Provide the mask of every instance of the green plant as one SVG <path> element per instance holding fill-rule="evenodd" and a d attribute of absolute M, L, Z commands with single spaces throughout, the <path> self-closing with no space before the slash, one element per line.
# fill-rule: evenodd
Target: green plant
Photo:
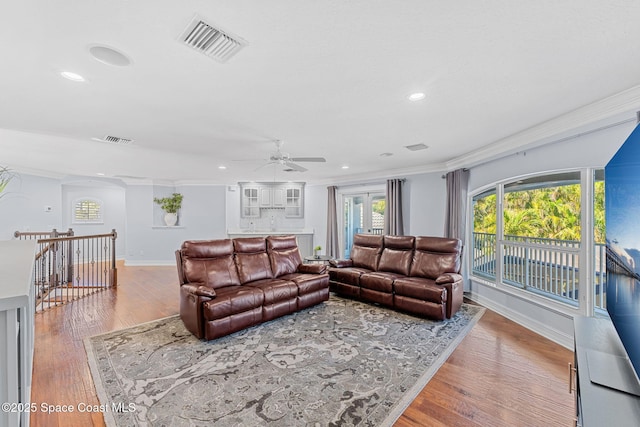
<path fill-rule="evenodd" d="M 322 247 L 318 245 L 319 246 L 315 246 L 314 249 L 314 251 L 318 251 L 322 250 Z"/>
<path fill-rule="evenodd" d="M 160 205 L 163 210 L 168 213 L 177 213 L 180 208 L 181 208 L 181 204 L 183 199 L 183 195 L 179 193 L 173 193 L 171 197 L 159 198 L 154 198 L 154 202 Z"/>
<path fill-rule="evenodd" d="M 0 197 L 2 197 L 2 194 L 10 182 L 15 176 L 15 174 L 12 170 L 7 167 L 3 166 L 0 166 Z"/>

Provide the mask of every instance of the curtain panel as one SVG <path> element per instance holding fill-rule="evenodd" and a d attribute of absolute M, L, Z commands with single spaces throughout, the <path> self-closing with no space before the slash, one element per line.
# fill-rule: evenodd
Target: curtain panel
<path fill-rule="evenodd" d="M 328 191 L 327 230 L 325 254 L 336 258 L 340 257 L 339 250 L 337 212 L 337 186 L 327 186 Z"/>
<path fill-rule="evenodd" d="M 445 217 L 445 237 L 460 239 L 464 246 L 465 240 L 466 216 L 469 173 L 469 169 L 460 169 L 446 173 L 446 181 L 447 197 Z"/>
<path fill-rule="evenodd" d="M 403 179 L 387 179 L 386 194 L 386 198 L 384 222 L 384 235 L 404 235 L 402 204 L 402 187 L 405 180 Z"/>

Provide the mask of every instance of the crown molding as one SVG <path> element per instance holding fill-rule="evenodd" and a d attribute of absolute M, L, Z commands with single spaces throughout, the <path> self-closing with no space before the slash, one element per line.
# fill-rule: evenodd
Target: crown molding
<path fill-rule="evenodd" d="M 551 138 L 560 134 L 607 120 L 627 113 L 635 119 L 635 113 L 640 107 L 640 85 L 631 88 L 569 112 L 487 145 L 479 149 L 453 159 L 446 163 L 446 169 L 452 170 L 464 167 L 472 167 L 508 155 L 526 148 L 534 148 L 554 142 Z"/>

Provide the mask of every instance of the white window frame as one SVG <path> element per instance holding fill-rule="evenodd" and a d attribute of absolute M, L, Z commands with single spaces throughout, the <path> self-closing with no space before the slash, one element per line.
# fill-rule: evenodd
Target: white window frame
<path fill-rule="evenodd" d="M 484 277 L 475 275 L 473 271 L 473 257 L 469 256 L 466 263 L 469 274 L 469 278 L 475 282 L 498 289 L 504 292 L 535 303 L 553 310 L 573 316 L 577 314 L 589 316 L 594 314 L 593 295 L 595 285 L 593 272 L 595 251 L 594 247 L 593 216 L 593 199 L 594 195 L 593 188 L 595 180 L 595 171 L 604 168 L 600 167 L 586 167 L 544 171 L 520 176 L 510 177 L 482 187 L 469 194 L 468 199 L 468 206 L 473 207 L 473 197 L 495 188 L 497 201 L 496 236 L 497 241 L 495 257 L 497 262 L 495 281 Z M 580 289 L 578 305 L 575 307 L 535 293 L 503 282 L 502 277 L 502 263 L 498 260 L 502 259 L 503 253 L 501 242 L 504 234 L 503 221 L 503 211 L 504 189 L 505 185 L 524 179 L 539 176 L 551 175 L 566 172 L 580 172 L 581 196 L 581 242 L 579 254 L 580 265 L 579 274 Z M 468 218 L 469 223 L 467 240 L 473 244 L 473 233 L 474 213 L 473 209 L 469 209 Z"/>

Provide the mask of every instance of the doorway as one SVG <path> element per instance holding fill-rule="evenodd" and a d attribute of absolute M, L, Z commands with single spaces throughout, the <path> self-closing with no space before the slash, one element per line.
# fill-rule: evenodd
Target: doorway
<path fill-rule="evenodd" d="M 341 243 L 341 252 L 346 260 L 349 258 L 351 249 L 353 242 L 353 236 L 358 233 L 382 235 L 384 227 L 384 214 L 386 202 L 385 192 L 381 190 L 377 191 L 356 193 L 342 195 L 342 203 L 343 209 L 341 217 L 342 221 L 340 241 Z"/>

